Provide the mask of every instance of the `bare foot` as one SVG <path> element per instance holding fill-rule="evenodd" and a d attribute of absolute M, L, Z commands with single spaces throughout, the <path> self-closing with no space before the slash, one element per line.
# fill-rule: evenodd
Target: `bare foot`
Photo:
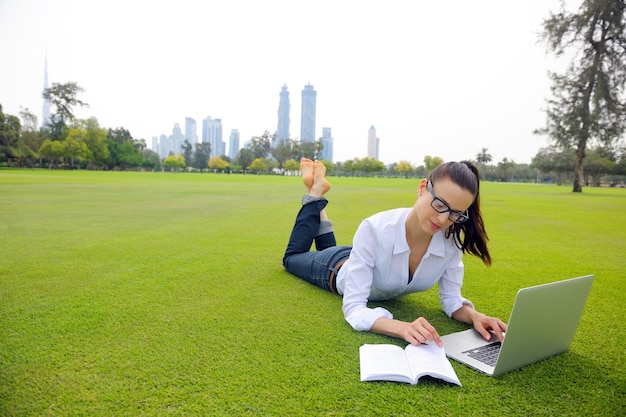
<path fill-rule="evenodd" d="M 313 183 L 309 192 L 309 194 L 316 197 L 320 197 L 330 190 L 331 186 L 329 182 L 325 179 L 326 168 L 321 161 L 316 160 L 314 164 L 315 168 L 313 178 Z"/>
<path fill-rule="evenodd" d="M 314 182 L 314 173 L 315 167 L 314 162 L 307 158 L 301 158 L 300 165 L 300 169 L 303 181 L 306 187 L 307 193 L 311 191 L 310 190 Z"/>

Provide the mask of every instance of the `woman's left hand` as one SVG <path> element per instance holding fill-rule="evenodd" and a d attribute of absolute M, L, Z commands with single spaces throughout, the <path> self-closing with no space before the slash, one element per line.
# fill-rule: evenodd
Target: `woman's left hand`
<path fill-rule="evenodd" d="M 464 305 L 453 313 L 452 317 L 462 322 L 472 324 L 477 331 L 487 340 L 491 340 L 492 336 L 492 332 L 496 335 L 499 341 L 502 342 L 504 338 L 503 332 L 507 330 L 507 325 L 501 320 L 499 318 L 486 316 L 486 315 L 475 310 L 468 305 Z"/>
<path fill-rule="evenodd" d="M 486 316 L 486 315 L 482 313 L 477 312 L 472 322 L 475 329 L 487 340 L 491 340 L 492 336 L 490 330 L 495 334 L 500 342 L 502 342 L 504 338 L 503 332 L 505 332 L 508 326 L 501 320 L 499 318 Z"/>

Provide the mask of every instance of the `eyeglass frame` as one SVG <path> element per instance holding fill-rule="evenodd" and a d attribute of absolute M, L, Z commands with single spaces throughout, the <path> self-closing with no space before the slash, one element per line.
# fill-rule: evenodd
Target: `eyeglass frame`
<path fill-rule="evenodd" d="M 440 213 L 444 213 L 449 212 L 448 219 L 457 224 L 463 223 L 469 219 L 469 214 L 467 209 L 464 213 L 452 209 L 443 201 L 435 194 L 431 180 L 427 180 L 427 187 L 432 197 L 430 205 L 436 212 Z M 439 202 L 446 209 L 442 210 L 438 209 L 434 206 L 435 201 Z M 455 220 L 453 217 L 454 215 L 459 217 Z"/>

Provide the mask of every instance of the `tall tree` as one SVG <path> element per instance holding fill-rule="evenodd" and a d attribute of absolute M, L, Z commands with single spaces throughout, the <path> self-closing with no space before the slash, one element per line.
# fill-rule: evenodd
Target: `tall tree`
<path fill-rule="evenodd" d="M 563 148 L 572 148 L 576 150 L 576 162 L 574 172 L 573 192 L 581 192 L 584 182 L 583 163 L 588 145 L 593 141 L 606 146 L 620 139 L 626 129 L 626 102 L 624 98 L 624 88 L 626 80 L 626 35 L 625 4 L 624 0 L 584 0 L 577 13 L 567 12 L 562 2 L 559 13 L 551 13 L 549 18 L 544 20 L 541 39 L 547 43 L 548 51 L 560 57 L 566 54 L 574 57 L 564 74 L 550 73 L 552 97 L 547 104 L 547 126 L 537 132 L 546 135 L 553 141 Z"/>
<path fill-rule="evenodd" d="M 492 161 L 492 155 L 488 153 L 488 148 L 482 148 L 481 152 L 476 155 L 476 162 L 480 165 L 486 165 L 490 162 Z"/>
<path fill-rule="evenodd" d="M 21 108 L 19 115 L 22 123 L 22 127 L 21 134 L 22 140 L 28 151 L 28 158 L 36 158 L 38 150 L 43 142 L 44 138 L 40 131 L 38 129 L 38 125 L 37 116 L 32 113 L 28 108 Z"/>
<path fill-rule="evenodd" d="M 193 166 L 192 156 L 193 154 L 193 147 L 191 143 L 190 143 L 186 138 L 181 146 L 181 148 L 183 157 L 185 160 L 188 167 Z"/>
<path fill-rule="evenodd" d="M 23 145 L 21 143 L 21 138 L 20 134 L 21 128 L 21 124 L 19 118 L 13 115 L 3 114 L 2 107 L 0 104 L 0 160 L 15 158 L 18 158 L 22 156 Z"/>
<path fill-rule="evenodd" d="M 195 143 L 195 151 L 193 154 L 193 160 L 191 166 L 201 171 L 206 169 L 210 157 L 211 151 L 210 143 L 207 142 L 203 143 Z"/>
<path fill-rule="evenodd" d="M 262 136 L 252 137 L 250 143 L 250 148 L 252 151 L 255 159 L 258 158 L 266 158 L 270 153 L 271 144 L 273 143 L 273 136 L 267 131 L 265 131 Z"/>
<path fill-rule="evenodd" d="M 64 134 L 68 122 L 74 119 L 74 115 L 73 111 L 76 106 L 86 107 L 89 105 L 78 98 L 79 93 L 85 92 L 76 82 L 69 82 L 65 83 L 53 83 L 51 87 L 44 89 L 42 96 L 55 108 L 51 117 L 52 122 L 49 127 L 51 138 L 55 140 L 63 140 Z"/>
<path fill-rule="evenodd" d="M 247 168 L 253 161 L 255 159 L 254 154 L 252 150 L 248 148 L 242 148 L 239 152 L 239 153 L 236 159 L 237 164 L 240 166 L 244 173 L 244 175 L 247 169 Z"/>

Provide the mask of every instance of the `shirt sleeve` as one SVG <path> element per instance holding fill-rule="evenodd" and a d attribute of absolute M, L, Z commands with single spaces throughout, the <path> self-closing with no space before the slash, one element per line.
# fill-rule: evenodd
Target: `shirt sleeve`
<path fill-rule="evenodd" d="M 347 269 L 346 274 L 342 309 L 346 320 L 356 331 L 369 331 L 376 320 L 382 317 L 393 318 L 392 314 L 387 310 L 381 307 L 373 308 L 368 308 L 367 304 L 373 281 L 375 259 L 374 254 L 377 246 L 376 237 L 371 225 L 367 220 L 361 223 L 354 236 L 353 245 L 349 260 L 343 267 Z"/>
<path fill-rule="evenodd" d="M 464 270 L 464 265 L 462 261 L 462 251 L 457 248 L 456 252 L 438 282 L 440 301 L 443 310 L 450 318 L 454 312 L 466 304 L 474 309 L 473 303 L 469 300 L 462 297 L 461 290 L 463 284 Z"/>

